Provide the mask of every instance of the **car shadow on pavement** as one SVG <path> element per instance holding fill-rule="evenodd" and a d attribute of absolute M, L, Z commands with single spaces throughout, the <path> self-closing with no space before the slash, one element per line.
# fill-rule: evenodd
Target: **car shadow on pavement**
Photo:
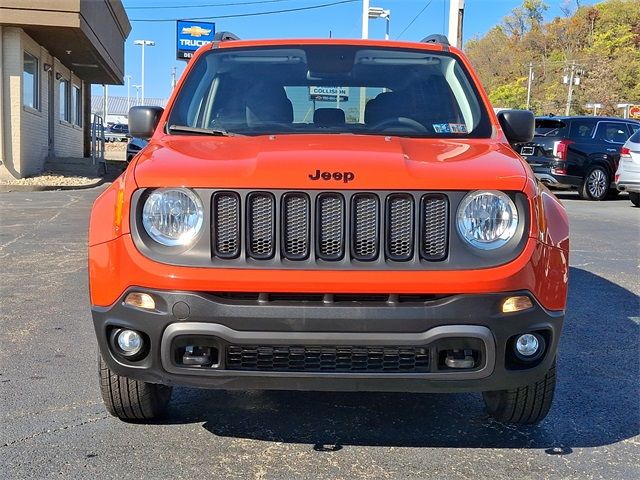
<path fill-rule="evenodd" d="M 558 199 L 563 200 L 574 200 L 578 201 L 589 202 L 589 200 L 581 200 L 578 194 L 577 190 L 558 190 L 552 190 L 552 192 Z M 630 202 L 629 193 L 621 192 L 614 198 L 607 198 L 604 202 L 608 202 L 625 201 Z"/>
<path fill-rule="evenodd" d="M 637 401 L 640 397 L 638 353 L 638 296 L 603 278 L 581 269 L 572 267 L 568 311 L 560 348 L 558 376 L 559 380 L 555 401 L 548 418 L 536 427 L 516 427 L 499 423 L 484 414 L 480 394 L 345 393 L 276 391 L 228 392 L 180 388 L 175 390 L 169 414 L 163 423 L 203 423 L 203 427 L 216 436 L 293 443 L 306 443 L 321 451 L 335 451 L 346 445 L 421 447 L 543 448 L 550 454 L 568 454 L 573 448 L 609 445 L 639 434 L 640 417 Z"/>

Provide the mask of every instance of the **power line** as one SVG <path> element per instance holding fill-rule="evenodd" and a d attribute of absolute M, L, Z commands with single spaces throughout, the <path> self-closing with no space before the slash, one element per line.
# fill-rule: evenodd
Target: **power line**
<path fill-rule="evenodd" d="M 400 39 L 400 38 L 411 26 L 420 16 L 429 6 L 432 2 L 432 0 L 429 0 L 422 10 L 417 14 L 405 28 L 396 38 L 396 39 Z"/>
<path fill-rule="evenodd" d="M 290 0 L 265 0 L 257 1 L 247 1 L 227 3 L 206 4 L 178 5 L 158 6 L 160 5 L 146 6 L 134 6 L 126 7 L 126 10 L 138 10 L 151 9 L 155 10 L 160 9 L 179 9 L 192 8 L 215 7 L 233 6 L 248 5 L 270 3 L 274 3 L 286 1 L 292 1 Z"/>
<path fill-rule="evenodd" d="M 259 16 L 302 11 L 323 8 L 343 4 L 358 2 L 361 0 L 342 0 L 334 2 L 304 7 L 277 10 L 261 12 L 256 12 L 239 14 L 223 15 L 200 17 L 165 19 L 130 19 L 131 22 L 174 22 L 179 20 L 196 21 L 201 20 L 220 19 Z"/>

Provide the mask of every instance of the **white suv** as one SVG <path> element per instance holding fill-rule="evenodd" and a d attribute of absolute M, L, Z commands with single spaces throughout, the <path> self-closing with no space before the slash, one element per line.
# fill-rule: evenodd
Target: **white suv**
<path fill-rule="evenodd" d="M 615 176 L 615 181 L 617 189 L 621 191 L 625 191 L 629 192 L 630 200 L 636 207 L 640 207 L 640 130 L 637 130 L 627 141 L 622 148 L 620 152 L 620 161 Z"/>

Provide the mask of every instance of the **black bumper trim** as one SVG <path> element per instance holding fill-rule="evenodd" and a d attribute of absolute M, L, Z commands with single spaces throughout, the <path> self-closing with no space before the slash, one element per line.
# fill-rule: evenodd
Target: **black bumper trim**
<path fill-rule="evenodd" d="M 189 375 L 227 376 L 231 373 L 238 376 L 274 376 L 294 378 L 298 377 L 307 378 L 311 377 L 367 379 L 398 378 L 456 380 L 483 378 L 491 374 L 495 364 L 495 342 L 490 330 L 485 327 L 469 325 L 451 325 L 435 327 L 427 331 L 418 333 L 352 333 L 320 332 L 258 332 L 238 331 L 219 324 L 186 322 L 170 324 L 162 335 L 161 352 L 162 367 L 169 373 Z M 172 358 L 172 342 L 180 336 L 208 336 L 218 338 L 230 343 L 238 343 L 252 345 L 266 344 L 275 345 L 398 345 L 425 346 L 446 338 L 477 338 L 484 343 L 484 356 L 482 368 L 466 371 L 430 372 L 420 373 L 346 373 L 324 372 L 271 372 L 222 370 L 195 368 L 187 368 L 176 365 Z"/>
<path fill-rule="evenodd" d="M 132 287 L 111 307 L 93 307 L 92 312 L 100 353 L 115 374 L 152 383 L 232 390 L 266 389 L 297 390 L 439 392 L 499 390 L 527 385 L 541 379 L 554 361 L 565 312 L 544 310 L 531 295 L 535 307 L 516 313 L 502 314 L 500 308 L 505 296 L 531 294 L 525 291 L 482 294 L 454 295 L 422 302 L 392 303 L 371 301 L 325 304 L 321 301 L 315 302 L 231 300 L 206 293 L 169 291 Z M 179 372 L 167 368 L 163 361 L 163 336 L 194 324 L 204 324 L 204 329 L 215 329 L 248 339 L 258 333 L 261 338 L 291 342 L 293 337 L 317 340 L 324 338 L 334 343 L 339 339 L 365 339 L 402 338 L 403 342 L 436 332 L 442 327 L 453 327 L 470 333 L 469 327 L 480 327 L 489 331 L 495 360 L 489 374 L 481 378 L 465 378 L 470 372 L 455 372 L 455 377 L 443 377 L 438 373 L 333 373 L 320 375 L 316 372 L 256 372 L 221 370 L 212 375 L 188 373 L 181 367 Z M 548 338 L 546 353 L 534 367 L 515 369 L 506 362 L 509 341 L 514 335 L 532 331 L 545 332 Z M 108 333 L 113 327 L 130 328 L 144 332 L 150 340 L 149 354 L 142 360 L 130 362 L 115 355 L 109 346 Z M 146 311 L 127 306 L 122 301 L 131 290 L 152 294 L 156 301 L 156 311 Z"/>

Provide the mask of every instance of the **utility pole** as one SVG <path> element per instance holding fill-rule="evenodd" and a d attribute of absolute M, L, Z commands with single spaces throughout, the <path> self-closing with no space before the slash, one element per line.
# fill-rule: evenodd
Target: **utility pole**
<path fill-rule="evenodd" d="M 370 0 L 362 0 L 362 39 L 368 39 L 368 29 Z M 359 94 L 360 99 L 359 106 L 359 118 L 361 123 L 364 123 L 364 116 L 366 101 L 366 88 L 361 86 Z"/>
<path fill-rule="evenodd" d="M 137 107 L 140 103 L 139 95 L 140 91 L 141 85 L 133 85 L 133 86 L 136 90 L 136 105 Z"/>
<path fill-rule="evenodd" d="M 574 83 L 577 79 L 575 78 L 576 66 L 575 60 L 571 62 L 570 73 L 568 77 L 565 75 L 563 82 L 568 84 L 568 90 L 567 101 L 565 111 L 565 116 L 569 116 L 570 114 Z"/>
<path fill-rule="evenodd" d="M 530 109 L 531 90 L 532 86 L 533 78 L 534 75 L 533 70 L 533 64 L 531 61 L 529 64 L 529 71 L 528 80 L 527 91 L 526 110 Z"/>
<path fill-rule="evenodd" d="M 107 123 L 108 107 L 108 86 L 107 84 L 103 84 L 103 115 L 104 113 L 103 122 L 105 124 Z"/>
<path fill-rule="evenodd" d="M 450 0 L 449 21 L 448 40 L 451 45 L 461 49 L 463 40 L 462 36 L 463 30 L 464 6 L 464 0 Z"/>
<path fill-rule="evenodd" d="M 176 85 L 176 66 L 172 67 L 171 80 L 171 85 L 172 89 L 174 89 Z"/>
<path fill-rule="evenodd" d="M 370 1 L 368 0 L 363 0 L 362 3 L 362 39 L 368 39 L 368 14 L 370 5 Z"/>
<path fill-rule="evenodd" d="M 131 75 L 125 75 L 125 77 L 127 85 L 127 113 L 131 107 L 130 106 L 130 89 Z"/>

